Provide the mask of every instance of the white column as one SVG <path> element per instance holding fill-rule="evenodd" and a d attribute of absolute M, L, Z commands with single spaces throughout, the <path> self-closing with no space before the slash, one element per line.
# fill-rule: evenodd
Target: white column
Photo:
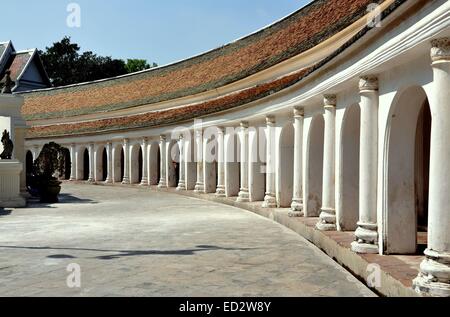
<path fill-rule="evenodd" d="M 77 158 L 76 151 L 76 144 L 71 144 L 70 147 L 71 165 L 71 170 L 70 181 L 75 181 L 77 178 L 76 174 L 77 168 L 77 161 L 76 156 Z"/>
<path fill-rule="evenodd" d="M 92 183 L 93 182 L 95 181 L 95 172 L 94 172 L 96 167 L 95 160 L 95 147 L 94 143 L 91 143 L 90 142 L 88 152 L 89 150 L 89 175 L 88 182 Z"/>
<path fill-rule="evenodd" d="M 129 175 L 130 170 L 129 165 L 130 167 L 129 158 L 129 139 L 124 139 L 123 143 L 124 155 L 124 176 L 122 182 L 122 184 L 130 184 L 130 173 Z"/>
<path fill-rule="evenodd" d="M 166 156 L 167 148 L 167 139 L 165 135 L 161 135 L 160 138 L 160 156 L 161 154 L 160 163 L 160 180 L 158 186 L 158 188 L 168 188 L 166 172 L 167 174 L 167 154 Z"/>
<path fill-rule="evenodd" d="M 107 177 L 105 181 L 106 184 L 110 184 L 113 183 L 113 170 L 112 166 L 113 162 L 112 157 L 112 143 L 110 142 L 108 142 L 106 146 L 107 160 Z"/>
<path fill-rule="evenodd" d="M 241 122 L 241 132 L 240 130 L 241 136 L 241 160 L 240 165 L 241 167 L 240 172 L 241 186 L 239 194 L 237 200 L 239 202 L 249 202 L 249 190 L 248 186 L 249 180 L 248 176 L 249 160 L 249 156 L 248 152 L 249 146 L 249 133 L 248 129 L 249 127 L 248 122 Z"/>
<path fill-rule="evenodd" d="M 195 133 L 196 158 L 197 162 L 197 180 L 194 191 L 197 193 L 203 193 L 204 191 L 204 187 L 203 154 L 203 139 L 202 130 L 197 130 Z"/>
<path fill-rule="evenodd" d="M 142 175 L 141 186 L 147 186 L 149 185 L 148 176 L 148 139 L 144 137 L 142 140 L 141 144 L 142 152 Z"/>
<path fill-rule="evenodd" d="M 335 194 L 335 132 L 336 110 L 336 95 L 324 95 L 324 106 L 325 112 L 324 116 L 325 122 L 324 151 L 323 176 L 323 186 L 322 205 L 320 219 L 316 227 L 320 230 L 327 231 L 331 231 L 336 230 Z"/>
<path fill-rule="evenodd" d="M 292 217 L 300 217 L 304 216 L 303 207 L 303 191 L 302 187 L 303 183 L 302 171 L 303 159 L 302 161 L 303 143 L 303 132 L 304 110 L 302 107 L 294 107 L 294 127 L 295 131 L 294 150 L 294 169 L 293 200 L 291 206 L 292 212 L 288 213 Z"/>
<path fill-rule="evenodd" d="M 377 77 L 371 76 L 365 76 L 360 79 L 359 86 L 361 98 L 360 106 L 361 112 L 360 140 L 359 201 L 359 216 L 358 227 L 355 233 L 356 241 L 352 243 L 352 250 L 358 253 L 368 253 L 377 254 L 379 251 L 378 242 L 377 209 L 377 193 L 378 143 L 378 108 L 379 102 L 378 85 L 378 81 Z"/>
<path fill-rule="evenodd" d="M 218 133 L 217 137 L 218 137 L 217 141 L 218 147 L 218 180 L 216 194 L 217 197 L 224 197 L 226 196 L 225 187 L 225 161 L 224 140 L 224 128 L 222 127 L 218 127 Z"/>
<path fill-rule="evenodd" d="M 186 186 L 186 155 L 185 142 L 183 134 L 181 134 L 179 138 L 179 143 L 178 141 L 180 154 L 179 160 L 180 159 L 179 163 L 180 173 L 179 181 L 178 186 L 176 190 L 179 191 L 184 191 L 187 189 Z"/>
<path fill-rule="evenodd" d="M 267 116 L 266 119 L 267 129 L 267 133 L 266 137 L 267 141 L 267 145 L 266 152 L 267 150 L 266 159 L 266 192 L 263 205 L 263 208 L 276 208 L 275 180 L 275 162 L 274 158 L 275 150 L 274 138 L 274 134 L 275 116 Z"/>
<path fill-rule="evenodd" d="M 433 296 L 450 296 L 450 178 L 450 61 L 450 38 L 433 39 L 431 55 L 434 75 L 430 100 L 430 106 L 432 117 L 430 154 L 430 164 L 428 226 L 428 247 L 425 253 L 426 259 L 421 263 L 419 276 L 413 282 L 414 288 L 419 292 Z"/>

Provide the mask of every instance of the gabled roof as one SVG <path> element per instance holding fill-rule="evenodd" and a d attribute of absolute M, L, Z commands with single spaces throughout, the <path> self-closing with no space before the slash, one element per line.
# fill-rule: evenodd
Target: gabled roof
<path fill-rule="evenodd" d="M 0 84 L 4 82 L 4 75 L 7 70 L 11 70 L 11 78 L 15 83 L 14 91 L 20 88 L 22 78 L 26 72 L 30 64 L 34 63 L 38 70 L 42 79 L 42 83 L 34 83 L 39 85 L 42 87 L 51 87 L 51 83 L 40 58 L 37 49 L 31 49 L 16 52 L 10 40 L 10 42 L 0 43 Z"/>

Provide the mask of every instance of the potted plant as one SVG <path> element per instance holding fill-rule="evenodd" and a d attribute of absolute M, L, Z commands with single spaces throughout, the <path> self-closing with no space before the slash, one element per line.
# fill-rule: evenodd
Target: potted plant
<path fill-rule="evenodd" d="M 52 142 L 45 145 L 37 159 L 34 161 L 32 173 L 29 180 L 29 190 L 30 194 L 39 196 L 42 203 L 55 203 L 59 201 L 58 196 L 61 190 L 61 183 L 57 177 L 63 173 L 64 165 L 64 148 L 56 143 Z"/>

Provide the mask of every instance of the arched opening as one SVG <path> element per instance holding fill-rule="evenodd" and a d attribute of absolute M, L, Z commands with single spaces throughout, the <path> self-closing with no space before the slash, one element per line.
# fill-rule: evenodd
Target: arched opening
<path fill-rule="evenodd" d="M 250 130 L 249 137 L 249 144 L 250 148 L 249 155 L 249 197 L 251 202 L 260 201 L 264 201 L 265 194 L 266 190 L 266 137 L 264 128 L 258 128 L 260 129 Z"/>
<path fill-rule="evenodd" d="M 152 185 L 158 185 L 158 184 L 160 177 L 160 148 L 158 143 L 156 142 L 152 142 L 148 147 L 148 174 L 149 184 Z"/>
<path fill-rule="evenodd" d="M 195 161 L 195 150 L 194 148 L 195 140 L 193 140 L 192 135 L 188 134 L 189 138 L 185 138 L 185 174 L 186 189 L 189 190 L 194 190 L 197 179 L 197 164 Z"/>
<path fill-rule="evenodd" d="M 287 208 L 291 206 L 293 195 L 293 183 L 294 161 L 294 127 L 292 123 L 288 123 L 283 127 L 280 135 L 279 146 L 279 158 L 278 162 L 281 162 L 277 168 L 279 169 L 278 178 L 277 205 L 281 208 Z"/>
<path fill-rule="evenodd" d="M 84 149 L 83 156 L 83 176 L 82 180 L 86 180 L 85 181 L 89 180 L 90 170 L 90 160 L 89 153 L 88 149 Z"/>
<path fill-rule="evenodd" d="M 95 168 L 94 172 L 95 176 L 95 181 L 97 182 L 101 182 L 106 180 L 106 178 L 105 174 L 107 174 L 107 158 L 105 158 L 106 154 L 106 148 L 102 145 L 98 145 L 98 146 L 95 151 L 95 157 L 94 155 L 95 164 Z"/>
<path fill-rule="evenodd" d="M 69 149 L 65 148 L 62 149 L 63 161 L 63 170 L 61 171 L 61 175 L 62 179 L 67 180 L 69 180 L 71 175 L 71 166 L 72 162 L 71 161 L 71 157 Z"/>
<path fill-rule="evenodd" d="M 26 156 L 26 175 L 30 175 L 32 173 L 33 167 L 33 155 L 31 151 L 27 151 Z"/>
<path fill-rule="evenodd" d="M 234 132 L 230 132 L 225 135 L 224 144 L 225 142 L 225 191 L 227 197 L 233 197 L 238 196 L 240 189 L 241 184 L 240 179 L 240 140 L 238 135 Z"/>
<path fill-rule="evenodd" d="M 124 174 L 124 154 L 123 147 L 121 144 L 117 144 L 113 149 L 113 179 L 114 183 L 118 183 L 122 182 Z"/>
<path fill-rule="evenodd" d="M 179 182 L 180 176 L 179 174 L 180 170 L 180 152 L 178 143 L 176 140 L 172 140 L 169 146 L 169 150 L 167 154 L 168 169 L 167 170 L 168 187 L 177 187 Z"/>
<path fill-rule="evenodd" d="M 315 217 L 319 216 L 322 203 L 322 192 L 323 170 L 324 142 L 324 124 L 325 126 L 323 115 L 315 115 L 312 119 L 310 125 L 307 138 L 307 152 L 305 160 L 306 179 L 305 186 L 305 217 Z"/>
<path fill-rule="evenodd" d="M 120 152 L 120 181 L 123 181 L 125 173 L 125 155 L 123 147 Z"/>
<path fill-rule="evenodd" d="M 387 151 L 385 160 L 387 177 L 385 181 L 387 199 L 385 208 L 384 249 L 387 254 L 409 254 L 422 253 L 427 244 L 426 235 L 428 219 L 428 192 L 430 151 L 431 115 L 427 97 L 422 87 L 411 87 L 397 95 L 392 106 L 387 136 Z"/>
<path fill-rule="evenodd" d="M 339 151 L 340 159 L 339 183 L 340 193 L 339 202 L 337 208 L 337 216 L 340 230 L 345 231 L 355 231 L 357 228 L 357 223 L 359 219 L 359 169 L 360 147 L 360 107 L 356 103 L 347 109 L 344 116 L 341 134 L 341 138 L 340 142 L 341 146 Z"/>
<path fill-rule="evenodd" d="M 130 168 L 131 166 L 130 173 L 130 183 L 133 184 L 137 184 L 141 183 L 142 179 L 143 161 L 143 155 L 142 148 L 140 144 L 136 144 L 131 147 Z"/>
<path fill-rule="evenodd" d="M 212 135 L 207 141 L 205 145 L 206 145 L 204 153 L 204 183 L 205 193 L 215 193 L 217 188 L 218 166 L 217 162 L 218 156 L 218 144 L 217 140 L 216 135 Z"/>
<path fill-rule="evenodd" d="M 108 176 L 108 157 L 106 148 L 103 148 L 102 155 L 102 181 L 106 181 L 106 180 Z"/>

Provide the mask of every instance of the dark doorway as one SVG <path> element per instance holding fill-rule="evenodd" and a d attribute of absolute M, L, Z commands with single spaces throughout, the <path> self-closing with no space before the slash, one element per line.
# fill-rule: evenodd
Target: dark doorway
<path fill-rule="evenodd" d="M 104 182 L 107 178 L 108 174 L 108 160 L 106 148 L 104 148 L 102 152 L 102 179 Z"/>
<path fill-rule="evenodd" d="M 84 150 L 83 161 L 83 167 L 84 165 L 83 172 L 83 180 L 87 181 L 89 178 L 90 170 L 89 157 L 89 153 L 88 149 L 86 149 Z"/>

